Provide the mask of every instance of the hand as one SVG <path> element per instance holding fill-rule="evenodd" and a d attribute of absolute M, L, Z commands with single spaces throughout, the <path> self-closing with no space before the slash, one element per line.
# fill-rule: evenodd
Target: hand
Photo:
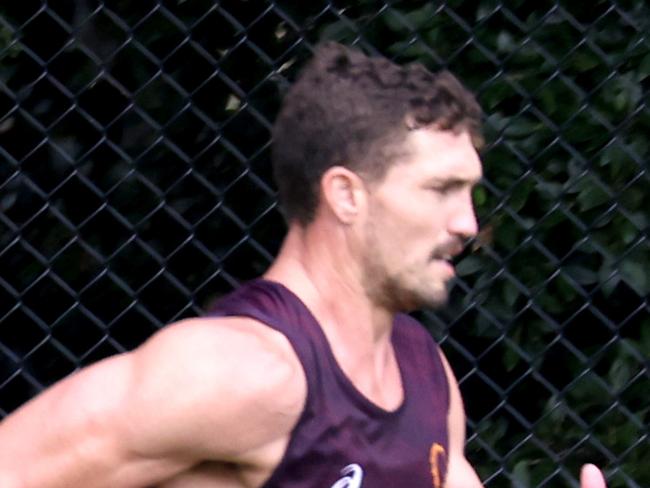
<path fill-rule="evenodd" d="M 602 472 L 599 468 L 592 464 L 586 464 L 581 468 L 580 483 L 580 488 L 607 488 Z"/>

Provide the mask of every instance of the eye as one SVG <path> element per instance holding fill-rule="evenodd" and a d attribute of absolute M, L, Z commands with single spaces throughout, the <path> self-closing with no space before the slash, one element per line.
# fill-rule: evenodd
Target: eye
<path fill-rule="evenodd" d="M 430 188 L 430 189 L 442 195 L 448 195 L 455 192 L 462 190 L 465 185 L 459 182 L 450 182 L 445 184 L 435 185 Z"/>
<path fill-rule="evenodd" d="M 445 186 L 432 187 L 431 190 L 441 195 L 446 195 L 450 193 L 450 187 L 445 185 Z"/>

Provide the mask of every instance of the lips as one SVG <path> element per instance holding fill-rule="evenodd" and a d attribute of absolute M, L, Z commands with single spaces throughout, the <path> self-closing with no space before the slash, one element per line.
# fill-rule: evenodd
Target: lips
<path fill-rule="evenodd" d="M 447 260 L 441 259 L 434 261 L 436 267 L 439 271 L 443 271 L 444 273 L 449 275 L 450 277 L 455 275 L 455 268 L 452 262 Z"/>
<path fill-rule="evenodd" d="M 459 241 L 453 241 L 437 247 L 432 254 L 432 259 L 448 261 L 449 262 L 453 260 L 455 256 L 459 255 L 463 251 L 464 247 Z"/>

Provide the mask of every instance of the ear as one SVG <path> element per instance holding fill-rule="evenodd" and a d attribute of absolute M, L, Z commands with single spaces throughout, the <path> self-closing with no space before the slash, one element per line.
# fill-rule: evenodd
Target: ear
<path fill-rule="evenodd" d="M 323 175 L 321 179 L 321 201 L 337 219 L 343 223 L 348 224 L 352 223 L 366 206 L 366 196 L 364 183 L 360 176 L 353 171 L 341 166 L 335 166 L 328 169 Z"/>

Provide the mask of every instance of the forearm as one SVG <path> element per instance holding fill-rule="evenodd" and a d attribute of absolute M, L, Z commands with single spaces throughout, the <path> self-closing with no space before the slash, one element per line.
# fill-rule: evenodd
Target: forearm
<path fill-rule="evenodd" d="M 0 423 L 0 471 L 4 476 L 13 478 L 10 482 L 22 488 L 69 487 L 82 486 L 86 488 L 93 486 L 102 486 L 101 479 L 110 479 L 112 471 L 119 465 L 121 453 L 114 447 L 116 435 L 110 431 L 112 404 L 119 401 L 121 393 L 117 384 L 123 381 L 123 369 L 120 364 L 120 358 L 114 358 L 103 364 L 94 366 L 62 381 L 26 404 Z"/>

